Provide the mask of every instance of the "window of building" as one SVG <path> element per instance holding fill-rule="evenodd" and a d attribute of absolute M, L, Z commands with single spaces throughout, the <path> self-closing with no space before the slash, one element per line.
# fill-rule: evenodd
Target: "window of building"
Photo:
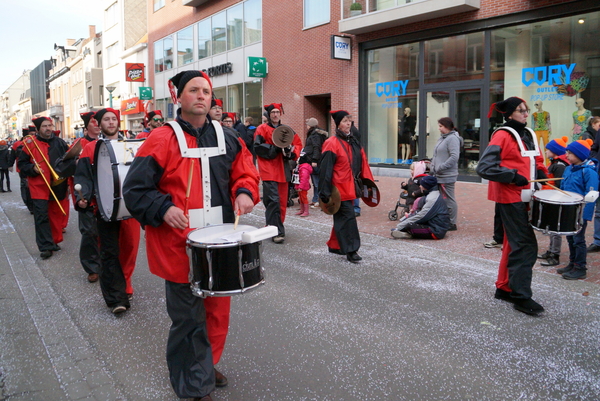
<path fill-rule="evenodd" d="M 226 23 L 226 12 L 222 12 L 217 14 L 212 17 L 212 47 L 213 55 L 221 53 L 227 51 L 227 42 L 226 38 L 227 34 Z"/>
<path fill-rule="evenodd" d="M 321 0 L 304 0 L 304 27 L 307 28 L 323 24 L 330 22 L 330 2 Z"/>
<path fill-rule="evenodd" d="M 118 47 L 119 43 L 117 42 L 112 45 L 107 47 L 106 49 L 107 59 L 107 67 L 111 67 L 117 64 L 118 62 Z"/>
<path fill-rule="evenodd" d="M 114 25 L 118 22 L 118 3 L 116 2 L 111 5 L 105 10 L 105 25 L 108 29 Z"/>
<path fill-rule="evenodd" d="M 177 48 L 178 66 L 182 66 L 189 63 L 193 62 L 193 26 L 191 26 L 182 30 L 177 33 Z"/>
<path fill-rule="evenodd" d="M 244 4 L 244 44 L 247 45 L 261 41 L 262 37 L 262 0 L 247 0 Z"/>
<path fill-rule="evenodd" d="M 198 58 L 201 59 L 207 57 L 211 55 L 211 19 L 209 18 L 203 21 L 202 21 L 197 24 L 198 34 Z"/>
<path fill-rule="evenodd" d="M 483 70 L 483 35 L 469 35 L 467 38 L 466 67 L 466 71 L 471 72 L 479 72 Z"/>
<path fill-rule="evenodd" d="M 165 0 L 153 0 L 154 2 L 154 13 L 165 6 Z"/>
<path fill-rule="evenodd" d="M 173 68 L 173 37 L 169 36 L 165 38 L 164 37 L 163 42 L 164 67 L 166 71 L 167 70 Z"/>
<path fill-rule="evenodd" d="M 243 21 L 244 21 L 243 14 L 244 10 L 243 8 L 243 4 L 239 4 L 233 7 L 232 7 L 227 10 L 227 49 L 230 50 L 243 46 L 243 38 L 244 34 Z"/>
<path fill-rule="evenodd" d="M 164 71 L 164 60 L 163 45 L 163 41 L 162 39 L 157 41 L 154 44 L 154 58 L 155 72 L 159 72 Z"/>
<path fill-rule="evenodd" d="M 103 68 L 103 62 L 102 53 L 101 51 L 97 53 L 96 58 L 96 67 L 99 68 Z"/>

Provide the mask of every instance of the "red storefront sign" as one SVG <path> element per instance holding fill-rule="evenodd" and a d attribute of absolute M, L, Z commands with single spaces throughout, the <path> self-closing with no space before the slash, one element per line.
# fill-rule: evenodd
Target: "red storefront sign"
<path fill-rule="evenodd" d="M 145 82 L 144 71 L 144 63 L 126 63 L 126 81 L 133 82 Z"/>
<path fill-rule="evenodd" d="M 137 97 L 121 101 L 121 112 L 123 115 L 140 113 L 144 113 L 144 106 L 142 101 Z"/>

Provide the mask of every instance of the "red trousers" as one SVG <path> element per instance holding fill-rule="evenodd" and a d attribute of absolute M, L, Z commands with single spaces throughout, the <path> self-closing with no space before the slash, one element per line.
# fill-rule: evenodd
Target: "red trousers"
<path fill-rule="evenodd" d="M 211 345 L 214 365 L 218 363 L 223 352 L 229 327 L 230 309 L 230 303 L 231 297 L 206 297 L 204 300 L 204 304 L 206 312 L 206 322 L 209 341 Z"/>
<path fill-rule="evenodd" d="M 136 261 L 139 245 L 141 227 L 139 223 L 136 219 L 131 218 L 121 221 L 119 235 L 119 260 L 126 283 L 126 294 L 133 294 L 133 288 L 131 282 L 131 277 L 135 269 Z"/>
<path fill-rule="evenodd" d="M 52 236 L 54 243 L 58 244 L 63 241 L 63 229 L 67 227 L 69 215 L 69 200 L 66 196 L 65 199 L 61 200 L 60 203 L 65 213 L 62 212 L 57 202 L 53 200 L 48 202 L 48 212 Z"/>

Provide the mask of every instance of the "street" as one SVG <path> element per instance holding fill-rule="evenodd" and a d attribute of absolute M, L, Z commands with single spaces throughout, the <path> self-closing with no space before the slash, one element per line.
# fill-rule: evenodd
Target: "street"
<path fill-rule="evenodd" d="M 515 311 L 510 304 L 493 299 L 497 262 L 436 248 L 433 242 L 396 240 L 362 232 L 361 264 L 350 264 L 345 257 L 328 253 L 325 245 L 331 224 L 297 217 L 288 209 L 285 244 L 279 245 L 264 240 L 262 262 L 266 269 L 266 284 L 255 290 L 233 298 L 230 330 L 223 357 L 217 368 L 229 378 L 229 385 L 212 393 L 214 400 L 346 400 L 600 400 L 600 330 L 598 284 L 564 280 L 558 275 L 534 270 L 533 297 L 547 309 L 543 317 L 534 318 Z M 77 213 L 72 210 L 62 250 L 43 262 L 35 245 L 33 219 L 20 200 L 17 175 L 12 172 L 13 192 L 0 195 L 0 400 L 177 400 L 169 383 L 165 357 L 165 346 L 170 323 L 165 307 L 164 282 L 148 272 L 143 238 L 133 279 L 135 292 L 130 311 L 116 318 L 105 305 L 97 283 L 89 284 L 79 262 Z M 264 211 L 260 203 L 250 215 L 242 216 L 240 224 L 264 226 Z"/>

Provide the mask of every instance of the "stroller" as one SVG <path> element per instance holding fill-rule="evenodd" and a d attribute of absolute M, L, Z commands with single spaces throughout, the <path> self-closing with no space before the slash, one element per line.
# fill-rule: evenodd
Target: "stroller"
<path fill-rule="evenodd" d="M 404 216 L 407 212 L 408 214 L 415 200 L 422 195 L 420 189 L 419 184 L 420 178 L 427 176 L 429 172 L 430 161 L 429 159 L 425 159 L 411 164 L 411 178 L 406 182 L 402 182 L 401 187 L 401 193 L 394 209 L 389 212 L 388 215 L 389 220 L 394 221 L 398 220 L 399 216 L 398 209 L 402 208 L 400 212 Z"/>

